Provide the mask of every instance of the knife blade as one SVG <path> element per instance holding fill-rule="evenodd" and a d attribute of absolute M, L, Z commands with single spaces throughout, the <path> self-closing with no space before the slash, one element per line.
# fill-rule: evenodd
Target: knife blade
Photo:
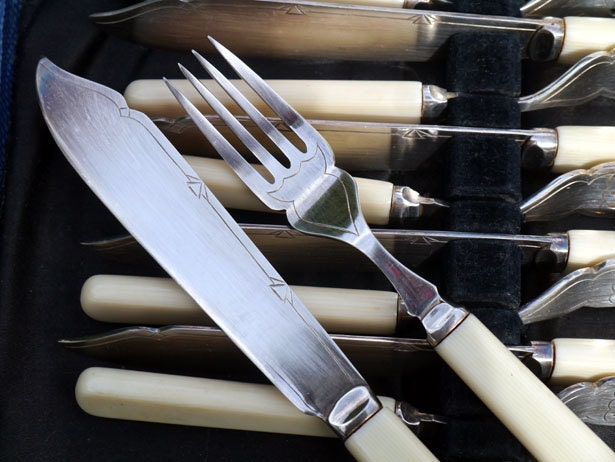
<path fill-rule="evenodd" d="M 368 171 L 373 170 L 415 171 L 434 158 L 452 138 L 457 136 L 488 137 L 494 136 L 508 138 L 521 146 L 521 163 L 525 169 L 549 169 L 556 173 L 562 173 L 575 169 L 589 167 L 615 159 L 615 150 L 610 142 L 615 135 L 615 127 L 605 126 L 563 126 L 555 128 L 513 129 L 486 128 L 376 122 L 325 120 L 307 120 L 325 138 L 332 148 L 340 167 L 350 170 Z M 170 118 L 166 117 L 155 117 L 151 119 L 182 154 L 215 157 L 219 156 L 189 117 Z M 270 142 L 248 117 L 237 116 L 239 120 L 263 146 L 269 147 Z M 227 128 L 218 116 L 208 115 L 208 119 L 229 141 L 234 142 Z M 276 118 L 268 119 L 293 142 L 292 132 Z M 242 153 L 246 153 L 244 144 L 236 142 L 232 145 Z"/>
<path fill-rule="evenodd" d="M 615 258 L 615 231 L 571 230 L 566 233 L 551 233 L 544 235 L 520 235 L 401 229 L 375 229 L 374 234 L 387 250 L 411 268 L 416 268 L 438 254 L 450 241 L 467 240 L 507 242 L 516 244 L 522 251 L 522 264 L 537 264 L 550 271 L 568 273 L 577 269 L 595 265 L 609 258 Z M 258 224 L 242 224 L 242 229 L 276 267 L 285 270 L 293 270 L 300 263 L 305 270 L 336 271 L 351 265 L 354 271 L 374 271 L 374 265 L 368 260 L 335 241 L 303 234 L 284 225 Z M 142 249 L 130 235 L 117 238 L 86 242 L 85 244 L 109 257 L 124 261 L 147 260 Z"/>
<path fill-rule="evenodd" d="M 321 418 L 341 437 L 352 454 L 360 460 L 386 460 L 413 457 L 422 460 L 436 460 L 427 448 L 390 412 L 383 408 L 364 380 L 284 281 L 145 114 L 130 110 L 120 94 L 108 88 L 70 74 L 43 57 L 37 68 L 37 87 L 42 113 L 53 137 L 71 165 L 118 219 L 171 276 L 183 287 L 278 389 L 301 411 Z"/>
<path fill-rule="evenodd" d="M 556 60 L 570 64 L 591 52 L 611 49 L 615 43 L 613 33 L 615 21 L 610 18 L 515 18 L 355 5 L 330 4 L 306 1 L 262 0 L 204 0 L 185 2 L 174 0 L 150 0 L 120 10 L 90 15 L 91 20 L 111 33 L 153 47 L 184 50 L 196 49 L 208 53 L 214 51 L 203 38 L 211 35 L 244 57 L 304 58 L 394 61 L 425 61 L 433 58 L 451 35 L 464 32 L 507 32 L 516 36 L 520 43 L 521 55 L 536 60 Z"/>
<path fill-rule="evenodd" d="M 60 344 L 70 349 L 107 361 L 112 361 L 137 367 L 170 367 L 175 369 L 179 360 L 184 370 L 192 366 L 201 373 L 216 366 L 227 372 L 245 371 L 246 359 L 241 360 L 241 353 L 219 329 L 206 326 L 170 326 L 159 328 L 132 326 L 96 335 L 61 340 Z M 520 358 L 539 378 L 553 386 L 564 386 L 581 381 L 596 380 L 602 377 L 615 374 L 615 340 L 593 339 L 558 338 L 550 341 L 533 341 L 528 345 L 514 345 L 507 348 Z M 420 377 L 419 382 L 431 383 L 436 376 L 442 362 L 427 341 L 423 339 L 331 334 L 333 340 L 364 375 L 372 377 L 397 377 L 409 373 L 411 377 Z"/>
<path fill-rule="evenodd" d="M 568 0 L 531 0 L 521 6 L 520 11 L 522 17 L 536 17 L 555 16 L 560 17 L 569 16 L 612 17 L 615 4 L 612 0 L 580 0 L 572 2 Z M 418 8 L 430 10 L 450 11 L 454 6 L 454 2 L 447 0 L 335 0 L 330 3 L 345 3 L 393 8 L 406 8 L 411 9 Z"/>
<path fill-rule="evenodd" d="M 422 121 L 436 120 L 442 116 L 450 99 L 457 97 L 462 93 L 451 92 L 438 86 L 414 81 L 281 80 L 267 80 L 270 86 L 308 118 L 387 122 L 418 123 Z M 615 51 L 603 51 L 587 55 L 545 87 L 535 93 L 517 98 L 520 111 L 524 112 L 559 107 L 570 107 L 586 103 L 600 96 L 612 99 L 615 95 L 615 82 L 612 69 L 615 62 Z M 130 106 L 154 117 L 180 117 L 185 114 L 164 83 L 159 80 L 148 79 L 132 81 L 123 93 Z M 211 111 L 191 85 L 183 80 L 171 80 L 172 85 L 179 89 L 205 114 Z M 211 80 L 202 80 L 203 84 L 235 114 L 243 115 L 234 101 Z M 266 115 L 273 115 L 271 109 L 252 93 L 248 86 L 242 80 L 232 80 L 234 84 Z"/>

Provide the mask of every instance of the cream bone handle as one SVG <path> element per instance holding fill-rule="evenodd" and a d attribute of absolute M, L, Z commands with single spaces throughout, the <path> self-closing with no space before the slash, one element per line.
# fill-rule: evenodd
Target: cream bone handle
<path fill-rule="evenodd" d="M 409 81 L 293 80 L 267 80 L 274 90 L 307 119 L 323 119 L 419 123 L 422 113 L 423 90 L 421 82 Z M 175 117 L 185 116 L 185 112 L 172 95 L 162 80 L 138 80 L 133 82 L 125 89 L 124 96 L 129 106 L 150 116 Z M 186 80 L 171 80 L 170 82 L 205 113 L 212 113 L 211 109 Z M 244 114 L 229 96 L 213 80 L 202 80 L 208 89 L 235 115 Z M 233 84 L 262 112 L 268 116 L 275 116 L 270 108 L 241 80 L 232 80 Z"/>
<path fill-rule="evenodd" d="M 461 321 L 435 348 L 438 353 L 465 383 L 498 418 L 537 460 L 558 462 L 601 461 L 615 461 L 615 453 L 510 352 L 476 317 L 470 314 Z"/>
<path fill-rule="evenodd" d="M 551 170 L 557 173 L 563 173 L 580 168 L 588 168 L 606 162 L 615 161 L 615 145 L 613 141 L 615 138 L 615 127 L 605 126 L 561 126 L 556 128 L 557 138 L 557 149 L 554 161 Z"/>
<path fill-rule="evenodd" d="M 269 385 L 261 385 L 124 370 L 101 368 L 91 368 L 84 371 L 78 379 L 75 391 L 77 402 L 84 411 L 94 416 L 119 419 L 242 430 L 326 437 L 336 436 L 320 418 L 302 414 L 276 389 Z M 379 398 L 384 407 L 372 417 L 345 441 L 346 446 L 358 461 L 397 461 L 408 460 L 431 461 L 437 460 L 394 413 L 395 401 L 390 398 Z"/>
<path fill-rule="evenodd" d="M 615 257 L 615 231 L 587 230 L 571 230 L 567 232 L 568 240 L 568 254 L 565 272 L 569 272 L 581 268 L 593 266 L 607 259 Z"/>
<path fill-rule="evenodd" d="M 118 369 L 94 367 L 84 370 L 78 379 L 75 390 L 77 402 L 84 411 L 93 416 L 131 420 L 230 429 L 324 437 L 336 437 L 335 433 L 319 418 L 301 413 L 272 385 L 255 384 Z M 391 398 L 379 397 L 383 405 L 393 411 L 396 402 Z"/>
<path fill-rule="evenodd" d="M 83 286 L 81 294 L 81 303 L 86 314 L 94 319 L 105 322 L 144 325 L 214 325 L 211 321 L 186 292 L 171 279 L 146 277 L 109 275 L 95 275 L 88 279 Z M 290 286 L 328 332 L 389 336 L 394 335 L 397 321 L 398 297 L 396 292 L 298 286 Z M 593 381 L 601 377 L 615 374 L 615 341 L 594 339 L 556 339 L 551 342 L 553 354 L 545 360 L 553 362 L 550 384 L 567 384 L 580 381 Z"/>
<path fill-rule="evenodd" d="M 194 170 L 225 207 L 246 210 L 271 213 L 271 209 L 260 201 L 227 164 L 224 160 L 189 156 L 184 156 Z M 362 210 L 367 222 L 373 225 L 388 225 L 393 199 L 394 185 L 390 182 L 361 178 L 354 178 L 358 186 L 359 197 Z M 254 167 L 266 175 L 266 169 L 262 166 L 258 165 Z"/>
<path fill-rule="evenodd" d="M 81 304 L 85 313 L 92 318 L 104 322 L 153 325 L 172 325 L 176 324 L 199 325 L 213 325 L 211 321 L 193 299 L 171 279 L 132 276 L 96 275 L 91 277 L 84 283 L 81 293 Z M 291 286 L 293 290 L 306 305 L 327 331 L 380 335 L 394 335 L 397 323 L 398 297 L 396 292 L 369 290 Z"/>
<path fill-rule="evenodd" d="M 573 64 L 582 58 L 597 50 L 603 50 L 607 51 L 615 48 L 615 20 L 608 18 L 564 17 L 564 38 L 558 62 L 565 64 Z"/>

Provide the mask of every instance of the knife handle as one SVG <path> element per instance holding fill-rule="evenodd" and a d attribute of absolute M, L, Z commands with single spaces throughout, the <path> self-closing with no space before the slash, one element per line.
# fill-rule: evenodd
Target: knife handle
<path fill-rule="evenodd" d="M 374 415 L 357 430 L 346 439 L 345 443 L 346 447 L 356 460 L 370 462 L 376 461 L 389 462 L 416 461 L 434 461 L 438 460 L 390 409 L 384 407 Z"/>
<path fill-rule="evenodd" d="M 586 425 L 569 409 L 535 376 L 473 315 L 469 315 L 446 337 L 435 348 L 438 353 L 530 452 L 537 460 L 559 462 L 580 462 L 615 461 L 615 453 Z"/>
<path fill-rule="evenodd" d="M 187 161 L 223 205 L 227 208 L 271 213 L 271 209 L 260 201 L 224 160 L 190 156 L 183 156 Z M 388 225 L 393 198 L 393 184 L 389 182 L 355 177 L 362 211 L 368 223 L 374 225 Z M 266 168 L 257 164 L 254 168 L 267 177 Z"/>
<path fill-rule="evenodd" d="M 308 119 L 418 123 L 422 114 L 423 90 L 421 82 L 411 81 L 308 80 L 267 80 L 267 83 L 304 117 Z M 176 117 L 185 116 L 185 112 L 170 92 L 166 84 L 161 80 L 137 80 L 130 83 L 123 94 L 130 108 L 143 112 L 149 116 Z M 184 94 L 203 114 L 214 114 L 211 109 L 186 80 L 170 80 L 171 84 Z M 237 105 L 221 88 L 216 82 L 210 79 L 201 81 L 234 115 L 244 115 Z M 275 116 L 272 111 L 242 80 L 230 80 L 265 116 Z"/>
<path fill-rule="evenodd" d="M 615 340 L 597 339 L 570 339 L 560 338 L 552 341 L 555 360 L 550 381 L 554 385 L 569 384 L 584 381 L 595 381 L 603 377 L 615 375 Z"/>
<path fill-rule="evenodd" d="M 95 416 L 128 420 L 242 430 L 324 437 L 335 437 L 334 433 L 321 419 L 301 413 L 273 386 L 125 370 L 95 367 L 87 369 L 78 378 L 75 390 L 76 400 L 83 411 Z M 380 461 L 413 460 L 436 461 L 433 456 L 393 412 L 395 400 L 385 397 L 379 397 L 384 407 L 346 441 L 346 445 L 359 460 Z M 376 442 L 369 440 L 377 436 Z"/>
<path fill-rule="evenodd" d="M 615 161 L 615 146 L 612 141 L 615 139 L 615 127 L 604 126 L 600 127 L 578 126 L 562 126 L 556 128 L 558 143 L 556 155 L 551 170 L 556 173 L 565 173 L 571 170 L 582 168 L 589 168 L 593 166 L 604 162 Z"/>
<path fill-rule="evenodd" d="M 600 50 L 605 51 L 609 51 L 615 47 L 615 19 L 610 18 L 564 17 L 565 34 L 560 54 L 557 61 L 564 64 L 573 64 L 593 52 Z"/>
<path fill-rule="evenodd" d="M 212 325 L 213 323 L 191 297 L 170 278 L 161 278 L 108 275 L 96 275 L 91 277 L 84 283 L 81 293 L 81 304 L 85 313 L 92 318 L 104 322 L 153 325 L 193 324 L 198 325 Z M 290 286 L 328 332 L 343 332 L 353 334 L 394 335 L 397 323 L 398 297 L 396 292 L 385 291 L 299 286 Z"/>
<path fill-rule="evenodd" d="M 615 257 L 615 231 L 591 230 L 571 230 L 567 232 L 568 240 L 568 255 L 565 272 L 569 272 L 580 268 L 593 266 L 607 259 Z"/>

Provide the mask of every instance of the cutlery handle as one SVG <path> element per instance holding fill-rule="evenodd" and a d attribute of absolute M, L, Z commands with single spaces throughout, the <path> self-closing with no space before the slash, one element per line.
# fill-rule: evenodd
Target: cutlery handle
<path fill-rule="evenodd" d="M 183 156 L 187 161 L 223 205 L 227 208 L 271 213 L 271 209 L 260 201 L 224 160 L 189 156 Z M 361 208 L 367 222 L 373 225 L 388 225 L 393 197 L 393 191 L 394 185 L 390 182 L 360 178 L 354 178 L 357 184 Z M 263 166 L 258 165 L 254 167 L 266 176 L 266 171 Z"/>
<path fill-rule="evenodd" d="M 334 433 L 321 419 L 301 413 L 273 386 L 125 370 L 95 367 L 85 370 L 78 379 L 75 390 L 76 399 L 82 410 L 94 416 L 127 420 L 289 434 L 323 437 L 335 437 Z M 396 401 L 386 397 L 378 397 L 385 407 L 346 441 L 346 445 L 358 460 L 380 461 L 407 460 L 436 460 L 417 438 L 392 411 Z M 378 441 L 370 441 L 373 437 L 378 437 Z"/>
<path fill-rule="evenodd" d="M 615 231 L 591 230 L 571 230 L 567 232 L 568 238 L 568 257 L 565 272 L 569 272 L 584 267 L 593 266 L 607 259 L 615 257 Z"/>
<path fill-rule="evenodd" d="M 615 161 L 615 146 L 612 141 L 615 137 L 615 127 L 604 126 L 600 127 L 578 126 L 562 126 L 556 128 L 558 144 L 556 155 L 552 168 L 552 172 L 562 173 L 581 168 L 588 168 L 604 162 Z"/>
<path fill-rule="evenodd" d="M 213 323 L 191 297 L 170 278 L 161 278 L 109 275 L 96 275 L 91 277 L 84 283 L 81 293 L 81 305 L 86 314 L 94 319 L 105 322 L 154 325 L 193 324 L 198 325 L 212 325 Z M 328 332 L 344 332 L 354 334 L 394 335 L 397 323 L 398 295 L 394 292 L 386 291 L 298 286 L 290 286 Z"/>
<path fill-rule="evenodd" d="M 553 385 L 563 384 L 567 385 L 575 382 L 588 381 L 595 381 L 603 377 L 615 375 L 615 340 L 597 339 L 578 339 L 574 338 L 568 339 L 562 338 L 552 340 L 555 361 L 550 381 Z"/>
<path fill-rule="evenodd" d="M 473 315 L 469 315 L 442 341 L 435 348 L 438 353 L 530 452 L 537 460 L 554 462 L 615 461 L 615 453 L 577 417 L 537 378 Z"/>
<path fill-rule="evenodd" d="M 564 39 L 558 62 L 565 64 L 573 64 L 582 58 L 591 53 L 599 50 L 608 51 L 615 48 L 615 19 L 607 18 L 564 17 L 565 32 Z"/>
<path fill-rule="evenodd" d="M 419 123 L 422 113 L 423 91 L 421 82 L 411 81 L 308 80 L 267 80 L 267 83 L 304 117 L 310 119 L 321 119 Z M 123 94 L 129 106 L 150 116 L 177 117 L 185 116 L 185 112 L 172 95 L 163 80 L 137 80 L 130 83 Z M 169 80 L 180 91 L 205 114 L 214 114 L 210 108 L 187 80 Z M 212 80 L 202 80 L 203 84 L 235 115 L 243 114 L 234 101 Z M 275 116 L 270 108 L 241 80 L 230 80 L 261 112 L 268 116 Z"/>
<path fill-rule="evenodd" d="M 345 442 L 346 447 L 356 460 L 369 462 L 378 461 L 386 462 L 417 461 L 434 461 L 438 460 L 389 408 L 383 408 L 373 416 L 348 438 Z"/>

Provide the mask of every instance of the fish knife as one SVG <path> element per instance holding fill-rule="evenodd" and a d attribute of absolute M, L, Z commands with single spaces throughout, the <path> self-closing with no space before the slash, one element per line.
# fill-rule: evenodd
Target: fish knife
<path fill-rule="evenodd" d="M 384 409 L 364 380 L 310 313 L 168 141 L 144 114 L 130 110 L 120 94 L 108 88 L 70 74 L 44 58 L 38 64 L 36 79 L 40 106 L 50 131 L 69 162 L 104 203 L 170 275 L 183 287 L 278 389 L 303 412 L 320 417 L 344 440 L 347 448 L 359 460 L 437 460 L 415 435 L 389 410 Z"/>
<path fill-rule="evenodd" d="M 374 234 L 385 248 L 409 267 L 417 268 L 442 251 L 450 241 L 504 242 L 517 245 L 521 251 L 521 264 L 537 264 L 546 271 L 569 273 L 578 269 L 595 265 L 609 258 L 615 258 L 615 231 L 595 230 L 570 230 L 565 233 L 551 233 L 544 235 L 519 235 L 488 233 L 399 229 L 375 229 Z M 258 224 L 241 224 L 242 229 L 276 267 L 286 270 L 296 269 L 298 265 L 307 270 L 338 271 L 351 265 L 354 271 L 374 271 L 373 265 L 336 241 L 306 235 L 284 225 Z M 128 262 L 148 260 L 146 254 L 132 236 L 123 236 L 115 238 L 87 242 L 83 244 L 109 257 Z"/>
<path fill-rule="evenodd" d="M 326 120 L 307 120 L 327 140 L 335 154 L 337 164 L 346 169 L 357 171 L 414 171 L 425 165 L 455 137 L 464 136 L 480 138 L 485 137 L 503 137 L 518 143 L 521 148 L 521 164 L 526 169 L 548 169 L 555 173 L 563 173 L 575 169 L 586 168 L 615 159 L 615 149 L 611 141 L 615 136 L 615 126 L 563 126 L 555 128 L 515 129 L 464 127 L 419 124 Z M 182 154 L 215 157 L 219 157 L 189 117 L 168 118 L 164 117 L 153 117 L 155 124 Z M 269 148 L 270 142 L 261 131 L 256 129 L 254 123 L 245 117 L 238 116 L 239 120 L 261 144 Z M 208 119 L 223 134 L 229 134 L 228 130 L 218 116 L 208 115 Z M 293 142 L 292 132 L 276 118 L 270 118 L 271 122 Z M 241 152 L 246 153 L 244 144 L 236 142 L 232 145 Z M 229 135 L 229 141 L 234 141 Z"/>
<path fill-rule="evenodd" d="M 113 361 L 140 367 L 177 367 L 180 361 L 184 369 L 192 366 L 201 371 L 223 362 L 225 371 L 244 371 L 247 360 L 241 358 L 241 353 L 221 331 L 209 326 L 169 326 L 158 328 L 139 326 L 132 326 L 102 333 L 78 338 L 60 340 L 60 344 L 70 349 L 107 361 Z M 607 375 L 615 375 L 615 340 L 601 339 L 556 338 L 549 341 L 533 341 L 528 345 L 515 345 L 507 347 L 542 380 L 553 386 L 567 385 L 580 381 L 596 380 Z M 426 339 L 401 338 L 336 334 L 329 335 L 362 373 L 370 377 L 392 377 L 404 375 L 428 380 L 442 363 Z"/>
<path fill-rule="evenodd" d="M 587 18 L 577 17 L 536 19 L 532 18 L 516 18 L 357 5 L 345 5 L 303 1 L 267 0 L 193 0 L 189 2 L 178 0 L 148 0 L 120 10 L 90 15 L 91 20 L 109 32 L 151 47 L 181 50 L 195 49 L 207 53 L 213 52 L 204 37 L 213 36 L 244 57 L 283 58 L 318 58 L 382 61 L 426 61 L 435 57 L 451 35 L 466 32 L 507 32 L 519 39 L 521 56 L 541 61 L 557 60 L 561 63 L 572 64 L 591 52 L 609 50 L 615 46 L 615 20 L 611 18 Z"/>

